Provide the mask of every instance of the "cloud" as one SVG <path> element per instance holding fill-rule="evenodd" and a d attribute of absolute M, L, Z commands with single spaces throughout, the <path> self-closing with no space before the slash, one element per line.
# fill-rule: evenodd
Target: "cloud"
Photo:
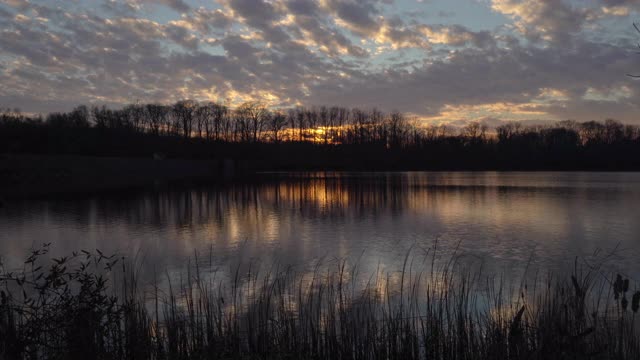
<path fill-rule="evenodd" d="M 358 35 L 369 36 L 377 32 L 381 25 L 377 18 L 380 13 L 374 2 L 363 0 L 346 1 L 344 0 L 322 0 L 322 6 L 336 16 L 338 23 L 347 28 Z"/>
<path fill-rule="evenodd" d="M 572 112 L 584 114 L 580 109 L 582 103 L 588 104 L 592 102 L 582 98 L 589 88 L 593 86 L 602 89 L 626 86 L 629 100 L 640 93 L 638 83 L 624 77 L 625 69 L 634 66 L 635 60 L 621 57 L 619 48 L 609 45 L 581 41 L 571 52 L 561 52 L 554 48 L 530 48 L 522 47 L 508 50 L 496 48 L 490 49 L 465 49 L 457 52 L 447 60 L 432 62 L 410 71 L 388 69 L 383 73 L 371 73 L 341 81 L 341 86 L 325 84 L 310 89 L 317 102 L 349 104 L 366 107 L 376 106 L 385 109 L 399 108 L 428 117 L 441 115 L 446 106 L 473 106 L 500 103 L 535 105 L 538 110 L 542 109 L 552 118 L 567 116 Z M 637 121 L 636 115 L 640 109 L 640 105 L 626 99 L 627 105 L 616 110 L 614 106 L 606 106 L 609 115 L 628 121 Z M 541 90 L 550 88 L 557 89 L 570 98 L 558 103 L 533 102 Z M 510 110 L 506 108 L 500 111 L 514 114 L 517 108 Z"/>
<path fill-rule="evenodd" d="M 324 9 L 321 9 L 316 2 L 307 0 L 293 0 L 283 2 L 282 4 L 288 15 L 280 24 L 284 26 L 300 41 L 310 46 L 317 47 L 321 51 L 329 55 L 348 55 L 356 57 L 367 57 L 368 53 L 361 47 L 355 44 L 338 29 L 329 22 Z"/>
<path fill-rule="evenodd" d="M 604 6 L 606 7 L 602 7 L 602 10 L 603 14 L 607 15 L 620 16 L 629 16 L 632 10 L 628 7 L 624 6 Z"/>
<path fill-rule="evenodd" d="M 1 2 L 0 0 L 0 4 L 4 4 L 10 7 L 12 7 L 18 9 L 23 10 L 27 9 L 30 5 L 30 4 L 29 0 L 2 0 Z"/>
<path fill-rule="evenodd" d="M 164 5 L 169 7 L 179 12 L 186 12 L 190 10 L 190 6 L 185 2 L 182 0 L 135 0 L 136 2 L 141 3 L 152 3 Z"/>
<path fill-rule="evenodd" d="M 494 36 L 488 31 L 484 31 L 474 32 L 469 30 L 463 26 L 459 25 L 445 26 L 439 25 L 441 26 L 422 26 L 419 28 L 420 32 L 426 36 L 431 44 L 440 44 L 458 46 L 470 44 L 479 47 L 487 47 L 495 45 Z"/>
<path fill-rule="evenodd" d="M 181 19 L 176 21 L 182 22 L 183 26 L 199 32 L 204 35 L 209 34 L 214 31 L 219 30 L 227 29 L 232 25 L 233 20 L 230 16 L 219 9 L 211 10 L 203 8 L 199 8 L 188 14 L 183 14 Z"/>
<path fill-rule="evenodd" d="M 571 36 L 581 31 L 583 26 L 589 17 L 592 15 L 589 9 L 577 7 L 568 1 L 564 0 L 492 0 L 492 10 L 511 17 L 515 20 L 514 27 L 531 41 L 538 41 L 542 40 L 547 41 L 566 42 Z"/>
<path fill-rule="evenodd" d="M 631 9 L 636 9 L 640 8 L 640 3 L 636 0 L 599 0 L 598 2 L 607 7 L 627 7 Z"/>
<path fill-rule="evenodd" d="M 292 106 L 298 104 L 334 104 L 406 111 L 425 119 L 453 120 L 486 119 L 575 119 L 612 117 L 637 123 L 639 83 L 623 75 L 639 68 L 630 31 L 620 35 L 607 31 L 605 20 L 620 18 L 622 8 L 636 11 L 635 1 L 603 0 L 586 5 L 576 1 L 548 0 L 533 1 L 493 0 L 486 9 L 505 15 L 508 22 L 493 29 L 455 23 L 455 16 L 428 22 L 425 17 L 403 18 L 406 9 L 378 0 L 221 0 L 212 6 L 193 8 L 182 2 L 154 1 L 178 10 L 179 14 L 161 7 L 147 6 L 148 0 L 105 1 L 93 7 L 43 1 L 5 0 L 0 6 L 0 106 L 19 107 L 30 112 L 66 110 L 79 103 L 122 105 L 135 100 L 169 102 L 181 99 L 244 101 L 255 97 L 275 106 Z M 587 33 L 592 25 L 603 26 L 607 41 L 599 40 Z"/>
<path fill-rule="evenodd" d="M 140 10 L 140 5 L 134 0 L 124 0 L 126 1 L 118 0 L 106 0 L 101 4 L 101 8 L 106 11 L 115 15 L 124 17 L 127 16 L 132 16 Z"/>

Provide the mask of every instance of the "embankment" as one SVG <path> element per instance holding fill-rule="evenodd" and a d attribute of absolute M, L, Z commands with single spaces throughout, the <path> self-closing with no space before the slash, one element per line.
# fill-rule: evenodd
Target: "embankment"
<path fill-rule="evenodd" d="M 54 194 L 87 192 L 143 186 L 157 183 L 193 179 L 204 179 L 221 180 L 233 178 L 237 174 L 238 166 L 236 162 L 227 159 L 213 160 L 195 160 L 101 157 L 66 155 L 21 155 L 0 155 L 0 196 L 7 198 L 31 196 L 40 196 Z"/>

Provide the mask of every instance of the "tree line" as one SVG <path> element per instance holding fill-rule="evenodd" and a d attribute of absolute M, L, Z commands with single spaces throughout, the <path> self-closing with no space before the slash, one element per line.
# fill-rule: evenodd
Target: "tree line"
<path fill-rule="evenodd" d="M 272 110 L 258 102 L 246 102 L 234 109 L 227 106 L 211 102 L 201 103 L 185 99 L 172 105 L 152 104 L 132 104 L 120 109 L 110 109 L 105 106 L 79 106 L 67 113 L 50 113 L 44 118 L 23 116 L 18 111 L 6 109 L 0 116 L 0 120 L 5 125 L 14 122 L 26 122 L 42 124 L 54 128 L 89 128 L 118 130 L 162 136 L 182 137 L 189 139 L 203 139 L 213 141 L 250 143 L 291 141 L 330 144 L 343 143 L 378 143 L 384 141 L 397 146 L 406 142 L 408 133 L 412 130 L 404 115 L 396 112 L 387 115 L 377 110 L 366 111 L 335 106 L 331 107 L 324 106 L 308 108 L 302 107 Z"/>
<path fill-rule="evenodd" d="M 516 121 L 491 128 L 479 122 L 471 122 L 461 127 L 442 125 L 426 125 L 400 112 L 385 113 L 376 109 L 367 110 L 334 106 L 297 107 L 285 109 L 271 109 L 259 102 L 247 102 L 235 108 L 218 103 L 183 100 L 172 105 L 132 103 L 120 109 L 111 109 L 105 106 L 79 106 L 68 112 L 56 112 L 43 116 L 27 116 L 16 110 L 0 109 L 0 152 L 69 153 L 95 155 L 146 156 L 155 152 L 163 152 L 169 156 L 206 157 L 237 157 L 266 162 L 266 167 L 306 168 L 311 167 L 377 168 L 436 169 L 571 169 L 575 168 L 596 169 L 640 169 L 636 155 L 640 149 L 640 128 L 635 125 L 626 125 L 614 120 L 580 122 L 568 120 L 549 125 L 526 126 Z M 290 149 L 298 149 L 301 153 L 291 154 Z M 287 160 L 272 158 L 283 155 Z"/>

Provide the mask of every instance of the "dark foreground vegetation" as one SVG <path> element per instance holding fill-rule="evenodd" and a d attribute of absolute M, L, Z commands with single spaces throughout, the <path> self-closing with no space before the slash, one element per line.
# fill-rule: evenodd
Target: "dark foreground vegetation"
<path fill-rule="evenodd" d="M 446 126 L 424 126 L 399 112 L 386 114 L 376 110 L 367 111 L 337 107 L 296 108 L 283 110 L 271 110 L 258 103 L 249 102 L 233 110 L 222 104 L 182 101 L 170 106 L 155 104 L 136 104 L 115 110 L 104 107 L 78 107 L 69 113 L 50 113 L 46 118 L 22 115 L 18 111 L 0 110 L 0 153 L 63 154 L 128 157 L 211 158 L 239 160 L 255 170 L 301 170 L 320 169 L 351 170 L 492 170 L 640 170 L 640 131 L 637 126 L 625 125 L 613 120 L 584 122 L 566 121 L 547 126 L 523 126 L 519 123 L 507 123 L 493 129 L 479 123 L 471 123 L 461 128 Z"/>
<path fill-rule="evenodd" d="M 343 263 L 305 275 L 288 269 L 236 271 L 228 280 L 218 278 L 196 257 L 183 276 L 169 278 L 163 292 L 157 287 L 146 288 L 137 283 L 132 267 L 117 258 L 84 252 L 46 262 L 42 257 L 48 251 L 46 247 L 32 253 L 21 272 L 2 271 L 0 275 L 0 358 L 7 359 L 639 359 L 640 345 L 634 320 L 640 304 L 640 293 L 630 289 L 629 282 L 618 276 L 609 280 L 595 267 L 583 272 L 578 268 L 567 278 L 551 278 L 511 287 L 503 280 L 488 278 L 465 270 L 453 260 L 441 266 L 427 265 L 420 272 L 407 263 L 399 272 L 372 275 L 365 285 L 359 285 L 354 274 L 358 270 Z"/>

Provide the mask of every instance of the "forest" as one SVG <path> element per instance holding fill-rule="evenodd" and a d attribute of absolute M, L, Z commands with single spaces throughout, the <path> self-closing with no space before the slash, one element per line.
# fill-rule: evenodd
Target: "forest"
<path fill-rule="evenodd" d="M 254 170 L 640 170 L 640 128 L 635 125 L 626 125 L 614 120 L 580 122 L 568 120 L 548 125 L 525 126 L 518 122 L 509 122 L 493 128 L 478 122 L 471 122 L 461 127 L 443 125 L 425 125 L 415 118 L 399 112 L 386 113 L 375 109 L 363 109 L 332 106 L 297 107 L 285 109 L 271 109 L 259 102 L 247 102 L 235 108 L 218 103 L 184 100 L 171 105 L 133 103 L 120 109 L 81 105 L 69 112 L 50 113 L 44 117 L 26 115 L 17 110 L 0 109 L 0 153 L 63 154 L 98 156 L 216 159 L 227 158 L 245 161 Z"/>

